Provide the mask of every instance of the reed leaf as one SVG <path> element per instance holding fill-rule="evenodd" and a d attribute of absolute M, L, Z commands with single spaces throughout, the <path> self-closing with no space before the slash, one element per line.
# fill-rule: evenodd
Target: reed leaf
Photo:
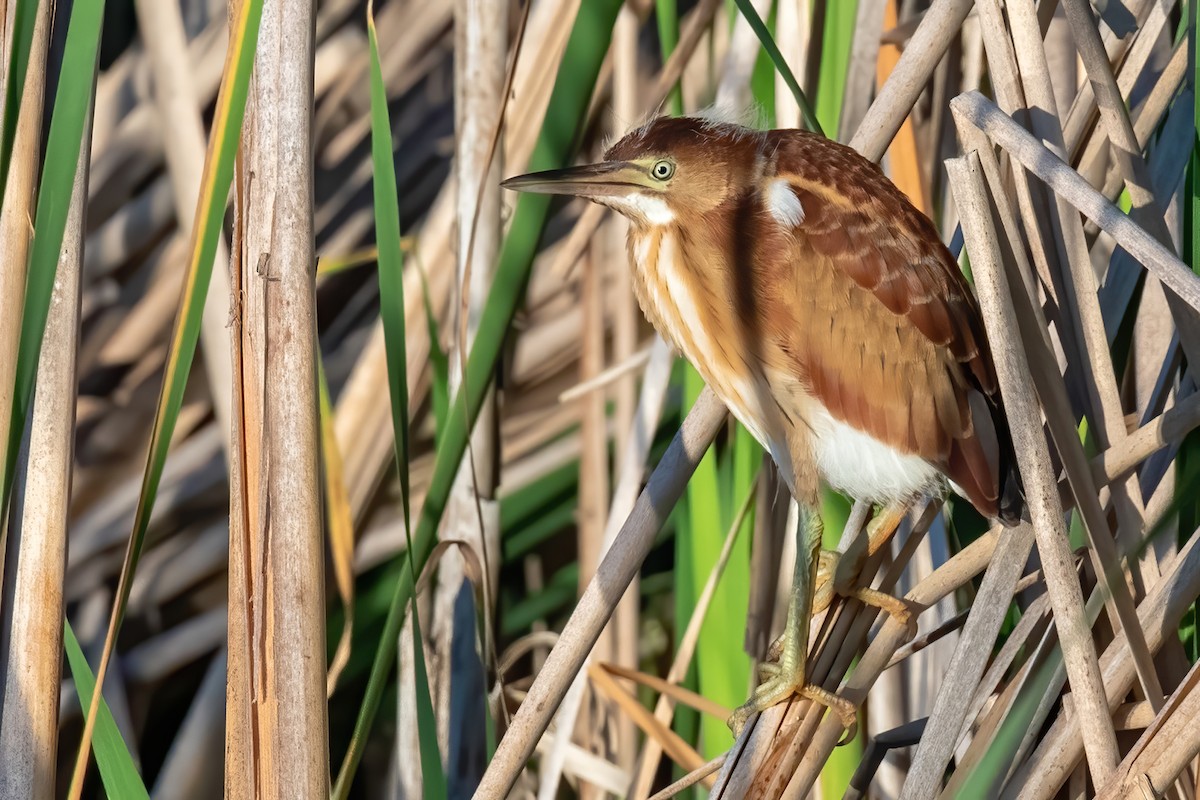
<path fill-rule="evenodd" d="M 100 697 L 96 724 L 95 743 L 96 762 L 108 797 L 124 800 L 137 800 L 150 797 L 107 703 Z M 67 661 L 73 677 L 80 702 L 85 711 L 91 706 L 95 690 L 95 679 L 68 620 L 64 620 L 64 638 Z"/>
<path fill-rule="evenodd" d="M 407 350 L 405 335 L 403 269 L 397 188 L 393 159 L 391 128 L 372 3 L 368 1 L 367 24 L 370 57 L 371 133 L 374 207 L 380 294 L 380 313 L 383 325 L 395 452 L 400 482 L 409 579 L 415 584 L 418 573 L 414 560 L 411 533 L 411 491 L 409 469 L 409 399 L 407 381 Z M 415 679 L 414 685 L 424 797 L 446 798 L 448 789 L 437 740 L 437 727 L 431 696 L 418 611 L 413 602 L 411 629 Z"/>

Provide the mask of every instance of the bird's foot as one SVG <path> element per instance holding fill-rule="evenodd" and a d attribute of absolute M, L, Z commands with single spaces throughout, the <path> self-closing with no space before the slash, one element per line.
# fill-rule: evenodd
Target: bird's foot
<path fill-rule="evenodd" d="M 838 745 L 852 740 L 857 732 L 857 709 L 851 702 L 840 696 L 815 685 L 805 683 L 802 674 L 789 674 L 779 664 L 769 663 L 760 665 L 760 669 L 769 676 L 755 691 L 749 700 L 735 711 L 729 719 L 728 724 L 736 737 L 740 736 L 746 725 L 753 716 L 787 700 L 794 695 L 809 699 L 830 709 L 839 719 L 846 731 Z"/>
<path fill-rule="evenodd" d="M 816 589 L 813 606 L 814 614 L 819 613 L 829 606 L 835 594 L 843 597 L 856 599 L 868 606 L 883 610 L 906 627 L 907 635 L 906 640 L 912 640 L 917 635 L 917 617 L 920 611 L 907 600 L 868 587 L 862 588 L 852 586 L 852 582 L 857 579 L 855 575 L 841 574 L 840 569 L 843 563 L 839 553 L 831 551 L 821 551 L 820 556 Z"/>

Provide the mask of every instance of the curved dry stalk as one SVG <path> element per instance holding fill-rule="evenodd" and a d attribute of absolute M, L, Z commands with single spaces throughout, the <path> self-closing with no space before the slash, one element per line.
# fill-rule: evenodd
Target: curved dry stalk
<path fill-rule="evenodd" d="M 474 796 L 482 799 L 504 796 L 508 793 L 588 654 L 650 548 L 655 535 L 678 500 L 697 464 L 726 418 L 726 409 L 707 388 L 693 407 L 650 479 L 564 628 L 559 639 L 504 736 Z"/>
<path fill-rule="evenodd" d="M 657 719 L 631 694 L 620 686 L 614 679 L 614 675 L 631 678 L 644 685 L 655 687 L 655 680 L 631 670 L 621 670 L 593 662 L 585 669 L 592 686 L 601 694 L 614 701 L 631 723 L 645 732 L 648 738 L 660 743 L 674 761 L 689 771 L 696 769 L 703 764 L 703 759 L 696 750 L 668 726 Z M 687 702 L 701 711 L 729 714 L 728 710 L 715 707 L 702 696 L 659 681 L 657 688 L 661 691 L 674 691 L 677 699 Z"/>

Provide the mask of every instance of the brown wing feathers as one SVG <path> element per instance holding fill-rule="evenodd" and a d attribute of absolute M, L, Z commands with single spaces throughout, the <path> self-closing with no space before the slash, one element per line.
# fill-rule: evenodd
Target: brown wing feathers
<path fill-rule="evenodd" d="M 938 465 L 982 513 L 1012 521 L 1020 507 L 1020 488 L 1007 423 L 999 403 L 993 365 L 978 309 L 970 289 L 933 227 L 873 165 L 844 146 L 791 131 L 777 149 L 776 174 L 787 177 L 806 214 L 795 232 L 796 261 L 804 270 L 829 271 L 826 280 L 851 282 L 848 317 L 826 336 L 817 335 L 806 353 L 811 390 L 835 416 L 906 452 L 915 453 Z M 869 304 L 872 297 L 897 316 L 855 312 L 855 304 Z M 862 343 L 857 354 L 849 349 L 846 340 Z M 840 294 L 845 286 L 828 290 Z"/>

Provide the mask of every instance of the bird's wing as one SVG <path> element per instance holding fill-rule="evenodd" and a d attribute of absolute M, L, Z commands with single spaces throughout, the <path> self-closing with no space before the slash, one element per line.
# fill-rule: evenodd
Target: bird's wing
<path fill-rule="evenodd" d="M 790 343 L 810 391 L 836 418 L 905 453 L 916 454 L 937 465 L 983 513 L 994 516 L 1007 465 L 1008 431 L 998 404 L 995 374 L 978 309 L 970 289 L 933 227 L 868 161 L 837 169 L 838 180 L 851 179 L 851 185 L 831 187 L 827 177 L 780 172 L 765 195 L 769 203 L 773 192 L 790 191 L 803 211 L 791 229 L 792 271 L 804 301 L 814 306 L 807 312 L 819 319 L 831 308 L 843 309 L 828 325 L 796 325 L 798 339 Z"/>

